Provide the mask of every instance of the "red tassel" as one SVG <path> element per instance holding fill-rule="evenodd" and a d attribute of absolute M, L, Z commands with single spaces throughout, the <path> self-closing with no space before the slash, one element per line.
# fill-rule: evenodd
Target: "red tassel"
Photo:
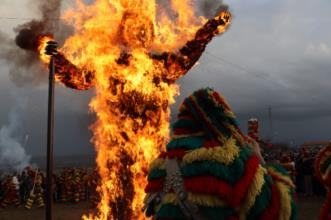
<path fill-rule="evenodd" d="M 232 189 L 231 185 L 230 185 L 226 182 L 222 180 L 217 179 L 216 177 L 210 176 L 200 176 L 198 177 L 193 177 L 184 179 L 184 185 L 186 190 L 190 192 L 200 193 L 205 194 L 215 194 L 221 197 L 222 198 L 227 198 L 231 195 Z"/>
<path fill-rule="evenodd" d="M 279 193 L 275 184 L 273 184 L 271 188 L 272 192 L 272 196 L 271 201 L 267 209 L 265 209 L 260 217 L 260 220 L 272 220 L 277 218 L 280 208 L 280 197 Z"/>
<path fill-rule="evenodd" d="M 206 140 L 203 145 L 203 147 L 208 148 L 212 148 L 220 146 L 220 143 L 215 140 Z"/>
<path fill-rule="evenodd" d="M 181 128 L 176 128 L 175 130 L 174 128 L 173 134 L 176 135 L 191 135 L 198 132 L 197 129 Z"/>
<path fill-rule="evenodd" d="M 325 202 L 323 205 L 320 216 L 320 220 L 330 220 L 331 218 L 331 191 L 329 191 Z"/>
<path fill-rule="evenodd" d="M 252 155 L 247 161 L 246 163 L 245 170 L 243 177 L 236 183 L 233 189 L 233 193 L 229 202 L 230 206 L 234 207 L 240 204 L 242 200 L 245 196 L 252 181 L 259 166 L 259 159 L 256 155 Z"/>
<path fill-rule="evenodd" d="M 168 158 L 172 159 L 173 158 L 180 158 L 180 159 L 184 157 L 187 151 L 186 149 L 176 149 L 168 151 L 168 155 L 167 153 Z"/>
<path fill-rule="evenodd" d="M 153 180 L 149 182 L 148 183 L 146 187 L 145 188 L 145 193 L 154 192 L 158 192 L 162 191 L 164 183 L 164 178 L 160 178 L 160 179 Z"/>

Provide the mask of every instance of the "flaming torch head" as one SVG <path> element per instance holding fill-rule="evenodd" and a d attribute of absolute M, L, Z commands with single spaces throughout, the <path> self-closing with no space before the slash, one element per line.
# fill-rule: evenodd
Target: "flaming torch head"
<path fill-rule="evenodd" d="M 49 41 L 48 40 L 47 45 L 45 48 L 45 54 L 51 56 L 56 55 L 58 53 L 57 50 L 57 42 L 53 41 Z"/>

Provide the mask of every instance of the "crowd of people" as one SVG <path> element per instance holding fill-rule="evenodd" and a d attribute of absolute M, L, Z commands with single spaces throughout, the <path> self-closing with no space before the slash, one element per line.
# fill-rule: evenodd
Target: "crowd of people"
<path fill-rule="evenodd" d="M 44 207 L 45 203 L 45 192 L 46 182 L 45 174 L 39 170 L 27 167 L 20 173 L 16 173 L 4 175 L 0 178 L 0 207 L 5 208 L 9 206 L 23 206 L 28 209 L 34 207 Z M 292 150 L 284 152 L 264 152 L 263 157 L 267 163 L 278 163 L 287 169 L 295 184 L 297 193 L 304 196 L 323 195 L 326 191 L 314 174 L 313 164 L 319 149 L 310 149 L 300 148 L 302 149 Z M 91 202 L 91 206 L 95 206 L 99 200 L 98 194 L 96 190 L 99 180 L 97 170 L 88 172 L 86 169 L 70 168 L 65 168 L 53 175 L 54 189 L 54 201 L 60 203 L 77 203 L 83 201 Z"/>
<path fill-rule="evenodd" d="M 31 167 L 27 167 L 20 173 L 16 173 L 3 175 L 0 179 L 0 207 L 4 208 L 12 206 L 23 206 L 27 209 L 31 209 L 35 206 L 41 208 L 45 206 L 45 199 L 46 179 L 44 173 L 37 169 L 32 169 Z M 78 203 L 82 201 L 89 201 L 93 207 L 98 203 L 99 199 L 98 194 L 96 190 L 98 185 L 99 180 L 97 170 L 89 172 L 85 169 L 71 168 L 65 168 L 53 175 L 53 198 L 55 202 L 62 203 Z"/>
<path fill-rule="evenodd" d="M 282 165 L 289 173 L 292 179 L 296 186 L 296 192 L 300 195 L 304 196 L 323 195 L 325 194 L 325 189 L 320 182 L 314 173 L 314 163 L 316 156 L 320 150 L 320 148 L 315 148 L 311 149 L 307 148 L 300 148 L 298 149 L 289 150 L 285 152 L 276 152 L 278 153 L 273 152 L 265 153 L 264 157 L 267 163 L 278 163 Z"/>

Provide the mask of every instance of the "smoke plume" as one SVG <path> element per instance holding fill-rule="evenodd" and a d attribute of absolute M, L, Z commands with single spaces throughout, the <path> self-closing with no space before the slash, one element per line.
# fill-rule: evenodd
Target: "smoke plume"
<path fill-rule="evenodd" d="M 19 171 L 30 164 L 30 156 L 26 152 L 23 145 L 20 143 L 19 138 L 15 137 L 15 132 L 20 129 L 21 123 L 20 125 L 21 120 L 20 116 L 24 110 L 26 106 L 26 100 L 22 100 L 20 97 L 16 102 L 14 109 L 10 112 L 8 124 L 1 127 L 0 130 L 0 166 Z"/>
<path fill-rule="evenodd" d="M 16 35 L 14 40 L 0 32 L 0 59 L 4 59 L 9 66 L 9 75 L 12 81 L 18 86 L 35 85 L 39 85 L 47 81 L 47 74 L 45 74 L 45 69 L 43 65 L 40 61 L 37 53 L 38 40 L 41 35 L 53 35 L 60 43 L 63 42 L 66 37 L 72 33 L 72 28 L 60 21 L 61 6 L 62 0 L 31 0 L 31 5 L 37 5 L 42 17 L 38 20 L 35 19 L 20 25 L 15 28 L 14 31 Z"/>
<path fill-rule="evenodd" d="M 197 4 L 199 9 L 200 9 L 203 16 L 207 18 L 211 18 L 215 16 L 217 14 L 222 11 L 228 11 L 229 7 L 228 5 L 223 2 L 223 0 L 197 0 L 196 4 Z"/>

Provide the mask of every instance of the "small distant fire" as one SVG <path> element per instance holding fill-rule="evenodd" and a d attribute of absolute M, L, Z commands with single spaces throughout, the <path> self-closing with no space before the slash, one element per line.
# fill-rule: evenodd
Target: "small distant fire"
<path fill-rule="evenodd" d="M 84 219 L 107 220 L 117 220 L 130 219 L 141 220 L 145 218 L 141 212 L 146 182 L 146 174 L 149 162 L 163 149 L 169 133 L 169 105 L 174 103 L 174 98 L 178 93 L 178 87 L 174 82 L 188 72 L 196 63 L 207 45 L 215 35 L 223 33 L 230 24 L 231 16 L 226 10 L 221 12 L 214 18 L 209 20 L 195 15 L 195 8 L 190 0 L 169 0 L 169 7 L 165 8 L 150 0 L 97 0 L 92 4 L 87 5 L 78 0 L 76 7 L 66 12 L 63 19 L 75 26 L 75 34 L 68 39 L 55 57 L 56 73 L 56 80 L 72 89 L 85 90 L 95 86 L 96 95 L 90 103 L 90 109 L 96 113 L 97 121 L 91 126 L 94 136 L 92 141 L 96 147 L 98 169 L 102 182 L 98 189 L 101 196 L 101 200 L 98 206 L 98 213 L 83 217 Z M 50 60 L 43 53 L 46 42 L 52 39 L 50 35 L 40 36 L 38 50 L 42 61 L 46 63 Z"/>

